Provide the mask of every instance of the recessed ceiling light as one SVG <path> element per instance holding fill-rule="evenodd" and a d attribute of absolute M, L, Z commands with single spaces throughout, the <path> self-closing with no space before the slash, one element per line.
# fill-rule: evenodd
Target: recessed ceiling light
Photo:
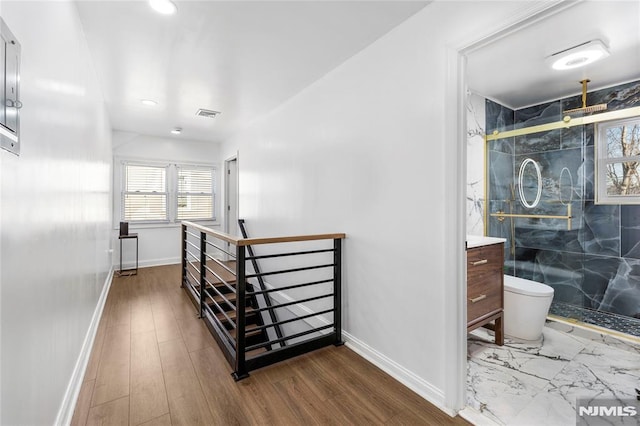
<path fill-rule="evenodd" d="M 157 12 L 161 14 L 170 15 L 177 13 L 177 7 L 172 1 L 168 0 L 149 0 L 149 6 Z"/>
<path fill-rule="evenodd" d="M 609 56 L 609 52 L 605 44 L 600 40 L 595 39 L 553 54 L 546 58 L 546 62 L 550 64 L 553 69 L 560 70 L 572 69 L 585 66 L 603 58 Z"/>
<path fill-rule="evenodd" d="M 170 133 L 176 135 L 177 135 L 181 134 L 182 128 L 178 127 L 174 128 Z"/>
<path fill-rule="evenodd" d="M 148 106 L 155 106 L 159 104 L 156 101 L 148 99 L 141 99 L 140 101 L 143 105 Z"/>

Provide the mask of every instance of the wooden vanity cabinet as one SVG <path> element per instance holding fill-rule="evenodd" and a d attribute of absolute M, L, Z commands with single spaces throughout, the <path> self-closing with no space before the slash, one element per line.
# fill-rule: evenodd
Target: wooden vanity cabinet
<path fill-rule="evenodd" d="M 503 309 L 504 305 L 504 286 L 503 277 L 504 243 L 496 243 L 467 249 L 467 332 L 482 326 L 487 326 L 495 331 L 495 340 L 497 345 L 503 345 L 504 339 Z M 489 324 L 495 321 L 495 325 Z"/>

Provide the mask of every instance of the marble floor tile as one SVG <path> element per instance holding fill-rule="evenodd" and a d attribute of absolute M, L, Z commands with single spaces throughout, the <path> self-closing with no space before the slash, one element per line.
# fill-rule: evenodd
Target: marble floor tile
<path fill-rule="evenodd" d="M 566 334 L 549 328 L 545 328 L 542 339 L 536 342 L 532 342 L 506 337 L 504 346 L 498 346 L 485 339 L 475 340 L 476 336 L 482 336 L 482 331 L 472 337 L 468 340 L 469 356 L 481 360 L 486 363 L 518 371 L 542 379 L 549 380 L 561 371 L 569 360 L 576 356 L 586 346 L 580 340 Z"/>
<path fill-rule="evenodd" d="M 542 425 L 549 426 L 565 426 L 575 424 L 576 416 L 576 412 L 574 406 L 565 399 L 545 392 L 542 392 L 535 395 L 529 404 L 514 417 L 509 424 L 521 426 L 538 426 Z"/>
<path fill-rule="evenodd" d="M 635 389 L 640 387 L 640 346 L 628 341 L 622 341 L 606 335 L 587 330 L 590 334 L 566 324 L 555 326 L 548 322 L 540 342 L 528 342 L 506 337 L 504 347 L 494 345 L 492 332 L 482 329 L 474 330 L 468 337 L 468 360 L 467 401 L 469 406 L 479 411 L 490 420 L 502 425 L 543 425 L 547 426 L 575 424 L 575 414 L 576 398 L 604 398 L 635 399 Z"/>
<path fill-rule="evenodd" d="M 600 343 L 592 342 L 572 360 L 568 364 L 552 381 L 567 388 L 565 394 L 575 394 L 576 396 L 593 397 L 636 398 L 635 388 L 640 388 L 640 356 L 636 354 Z"/>
<path fill-rule="evenodd" d="M 498 366 L 478 360 L 468 362 L 468 375 L 467 396 L 468 404 L 492 420 L 502 424 L 509 424 L 508 421 L 516 416 L 531 400 L 531 396 L 543 391 L 547 381 L 509 368 Z"/>

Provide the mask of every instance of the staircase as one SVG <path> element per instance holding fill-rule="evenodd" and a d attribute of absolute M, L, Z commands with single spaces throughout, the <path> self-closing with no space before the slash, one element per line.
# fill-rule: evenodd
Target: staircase
<path fill-rule="evenodd" d="M 232 261 L 221 262 L 209 261 L 207 264 L 208 268 L 206 277 L 209 284 L 205 289 L 203 301 L 212 311 L 220 323 L 227 330 L 235 341 L 236 337 L 237 321 L 236 302 L 237 295 L 235 275 L 228 271 L 235 270 L 236 262 Z M 245 338 L 247 346 L 266 344 L 266 346 L 251 351 L 251 355 L 258 354 L 271 349 L 266 328 L 259 328 L 265 325 L 261 313 L 256 311 L 258 303 L 255 295 L 251 295 L 253 288 L 252 284 L 247 284 L 247 294 L 245 298 L 245 323 L 246 327 Z"/>

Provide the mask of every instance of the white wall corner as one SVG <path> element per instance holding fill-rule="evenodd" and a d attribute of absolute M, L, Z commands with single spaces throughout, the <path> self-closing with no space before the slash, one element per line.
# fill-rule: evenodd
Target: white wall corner
<path fill-rule="evenodd" d="M 90 358 L 98 328 L 112 281 L 114 274 L 114 268 L 112 267 L 107 276 L 87 332 L 79 355 L 62 401 L 54 424 L 57 426 L 65 426 L 70 424 L 76 407 L 77 401 L 83 382 L 84 377 Z"/>
<path fill-rule="evenodd" d="M 457 412 L 465 406 L 466 351 L 466 291 L 465 256 L 464 247 L 466 223 L 466 161 L 459 161 L 466 156 L 466 129 L 465 108 L 465 100 L 466 96 L 464 75 L 465 59 L 457 49 L 447 48 L 447 73 L 445 107 L 445 124 L 446 128 L 445 161 L 447 165 L 445 175 L 446 197 L 444 203 L 445 210 L 453 213 L 446 216 L 445 227 L 446 242 L 445 247 L 445 271 L 446 283 L 444 295 L 444 304 L 449 308 L 445 312 L 443 320 L 445 334 L 443 346 L 445 352 L 444 383 L 445 405 L 448 411 Z"/>
<path fill-rule="evenodd" d="M 379 368 L 423 398 L 431 403 L 444 412 L 453 417 L 457 413 L 445 406 L 445 396 L 443 391 L 422 378 L 355 337 L 349 333 L 343 330 L 342 335 L 346 346 Z"/>

